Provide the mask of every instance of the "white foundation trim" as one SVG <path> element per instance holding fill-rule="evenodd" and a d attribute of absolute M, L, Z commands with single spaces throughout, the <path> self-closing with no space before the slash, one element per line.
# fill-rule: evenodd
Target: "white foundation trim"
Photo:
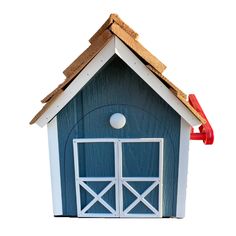
<path fill-rule="evenodd" d="M 190 135 L 191 127 L 185 120 L 181 118 L 180 135 L 179 157 L 178 181 L 177 198 L 177 202 L 176 217 L 179 218 L 183 218 L 185 215 L 185 207 L 186 195 L 187 181 L 188 161 L 189 147 Z"/>
<path fill-rule="evenodd" d="M 48 130 L 48 138 L 49 152 L 50 162 L 51 182 L 52 191 L 53 209 L 54 215 L 62 215 L 63 213 L 62 207 L 61 186 L 60 168 L 59 155 L 58 137 L 57 124 L 57 117 L 55 117 L 47 124 Z"/>

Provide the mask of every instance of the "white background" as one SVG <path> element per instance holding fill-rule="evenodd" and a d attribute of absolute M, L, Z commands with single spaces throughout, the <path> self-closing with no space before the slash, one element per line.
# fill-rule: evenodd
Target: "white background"
<path fill-rule="evenodd" d="M 228 0 L 217 1 L 203 0 L 191 1 L 147 0 L 143 1 L 105 0 L 63 1 L 1 0 L 0 5 L 0 77 L 1 85 L 0 96 L 1 108 L 0 123 L 1 127 L 0 134 L 0 235 L 151 235 L 211 235 L 215 234 L 236 235 L 235 225 L 236 221 L 236 194 L 235 113 L 235 88 L 233 84 L 236 79 L 236 2 Z M 41 107 L 40 100 L 65 79 L 62 72 L 88 45 L 88 40 L 112 12 L 118 13 L 123 20 L 140 34 L 139 41 L 163 62 L 167 65 L 165 75 L 185 92 L 196 94 L 214 128 L 215 134 L 215 142 L 213 146 L 206 146 L 200 141 L 192 141 L 190 147 L 190 157 L 188 181 L 186 218 L 182 220 L 172 219 L 95 219 L 53 218 L 46 128 L 41 129 L 37 125 L 29 126 L 28 122 Z"/>

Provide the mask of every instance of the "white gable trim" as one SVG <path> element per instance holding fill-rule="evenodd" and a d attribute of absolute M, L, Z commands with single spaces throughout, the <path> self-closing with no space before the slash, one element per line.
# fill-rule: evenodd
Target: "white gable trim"
<path fill-rule="evenodd" d="M 67 88 L 54 102 L 48 109 L 36 122 L 40 126 L 42 127 L 46 124 L 68 103 L 83 87 L 95 74 L 115 53 L 132 69 L 161 97 L 182 117 L 192 126 L 200 125 L 201 123 L 185 106 L 156 76 L 138 59 L 135 55 L 121 40 L 114 36 L 108 43 L 80 73 Z"/>
<path fill-rule="evenodd" d="M 51 105 L 45 112 L 36 122 L 39 126 L 43 127 L 46 124 L 65 106 L 83 87 L 95 74 L 115 53 L 115 39 L 113 36 L 110 41 L 107 44 L 88 64 L 76 77 L 63 93 L 60 94 Z"/>
<path fill-rule="evenodd" d="M 125 45 L 119 38 L 115 37 L 116 54 L 145 81 L 152 89 L 170 105 L 174 110 L 190 124 L 193 126 L 200 125 L 201 123 L 185 106 L 158 78 L 135 56 L 133 52 L 129 49 Z"/>
<path fill-rule="evenodd" d="M 57 117 L 55 117 L 50 121 L 47 126 L 48 128 L 48 141 L 49 149 L 50 165 L 51 181 L 52 191 L 53 211 L 55 216 L 59 216 L 63 214 L 62 204 L 61 185 L 60 168 L 59 153 L 58 138 L 57 121 Z"/>
<path fill-rule="evenodd" d="M 182 118 L 181 119 L 180 134 L 179 155 L 179 160 L 178 177 L 177 198 L 177 202 L 176 217 L 181 218 L 185 217 L 185 206 L 187 183 L 188 160 L 189 148 L 190 134 L 191 128 L 189 124 Z"/>

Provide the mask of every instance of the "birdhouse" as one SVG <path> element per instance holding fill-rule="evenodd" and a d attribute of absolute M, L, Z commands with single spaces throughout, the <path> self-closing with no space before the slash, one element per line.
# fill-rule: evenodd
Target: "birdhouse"
<path fill-rule="evenodd" d="M 184 217 L 185 209 L 189 143 L 190 139 L 201 140 L 206 144 L 213 144 L 213 131 L 195 95 L 188 96 L 162 74 L 166 66 L 139 43 L 137 39 L 138 34 L 126 24 L 116 14 L 111 14 L 109 18 L 95 34 L 88 40 L 91 44 L 64 72 L 66 79 L 53 91 L 41 101 L 45 104 L 32 120 L 31 124 L 35 123 L 42 127 L 47 125 L 48 133 L 54 216 L 83 217 Z M 199 132 L 195 133 L 193 127 L 199 127 Z"/>

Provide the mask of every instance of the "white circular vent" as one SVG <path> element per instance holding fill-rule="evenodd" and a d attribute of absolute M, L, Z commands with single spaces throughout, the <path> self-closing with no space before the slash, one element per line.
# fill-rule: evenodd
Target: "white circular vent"
<path fill-rule="evenodd" d="M 126 119 L 124 115 L 120 113 L 114 113 L 110 118 L 110 124 L 113 128 L 118 129 L 120 129 L 124 127 L 126 123 Z"/>

